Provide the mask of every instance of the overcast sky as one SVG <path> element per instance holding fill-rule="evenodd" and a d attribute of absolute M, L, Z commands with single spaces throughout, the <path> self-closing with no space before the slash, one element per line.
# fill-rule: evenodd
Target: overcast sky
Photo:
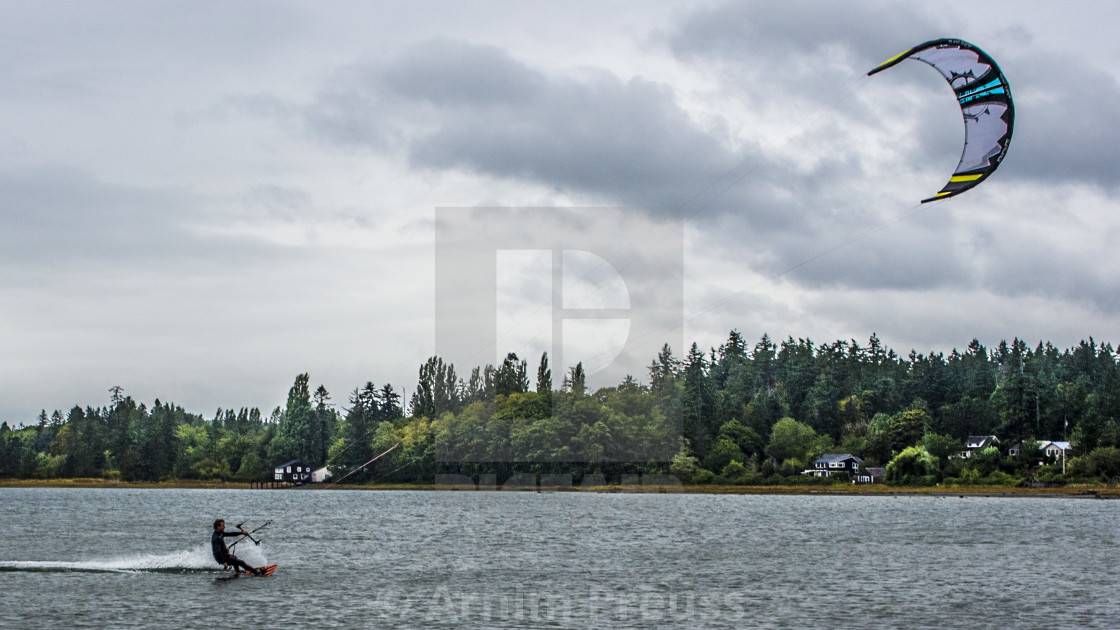
<path fill-rule="evenodd" d="M 902 354 L 964 348 L 973 337 L 990 346 L 1015 337 L 1067 346 L 1087 337 L 1120 342 L 1120 125 L 1120 51 L 1114 32 L 1120 13 L 1116 2 L 596 2 L 564 3 L 5 2 L 0 9 L 0 421 L 31 424 L 39 410 L 106 404 L 114 384 L 148 405 L 157 397 L 210 417 L 217 407 L 277 407 L 297 373 L 307 371 L 343 405 L 350 390 L 368 381 L 413 391 L 418 365 L 435 352 L 435 215 L 443 207 L 631 208 L 636 222 L 683 215 L 684 342 L 716 347 L 736 327 L 753 343 L 762 335 L 865 340 L 873 332 Z M 1016 96 L 1016 134 L 1000 171 L 977 188 L 951 200 L 917 207 L 944 184 L 960 157 L 964 125 L 949 87 L 930 67 L 911 61 L 869 78 L 865 71 L 917 43 L 940 37 L 965 38 L 998 60 Z M 647 345 L 681 342 L 680 330 Z M 652 352 L 630 371 L 641 379 Z"/>

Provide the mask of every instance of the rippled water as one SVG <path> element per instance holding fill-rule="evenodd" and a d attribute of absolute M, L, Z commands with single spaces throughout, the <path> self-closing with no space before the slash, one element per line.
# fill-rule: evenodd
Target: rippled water
<path fill-rule="evenodd" d="M 1120 604 L 1119 501 L 1013 498 L 798 496 L 728 496 L 570 493 L 149 490 L 0 488 L 0 628 L 271 626 L 305 628 L 454 628 L 844 627 L 1116 627 Z M 235 551 L 252 564 L 279 563 L 275 577 L 224 580 L 207 547 L 213 519 L 252 525 L 274 518 L 260 548 L 244 542 Z"/>

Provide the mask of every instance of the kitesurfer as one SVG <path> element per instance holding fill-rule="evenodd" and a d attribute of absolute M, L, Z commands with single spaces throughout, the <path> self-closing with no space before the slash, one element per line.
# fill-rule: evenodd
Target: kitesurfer
<path fill-rule="evenodd" d="M 240 532 L 225 532 L 225 519 L 217 519 L 214 523 L 214 530 L 211 541 L 213 556 L 217 562 L 227 568 L 232 566 L 237 573 L 242 568 L 248 573 L 261 574 L 263 569 L 252 567 L 230 552 L 223 538 L 234 536 L 248 536 L 249 532 L 240 527 Z"/>

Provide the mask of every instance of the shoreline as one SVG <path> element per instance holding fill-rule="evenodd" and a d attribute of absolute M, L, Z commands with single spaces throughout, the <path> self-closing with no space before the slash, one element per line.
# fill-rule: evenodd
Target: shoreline
<path fill-rule="evenodd" d="M 1069 486 L 1058 488 L 1026 488 L 999 486 L 944 486 L 922 487 L 889 486 L 884 484 L 852 486 L 804 486 L 794 485 L 758 486 L 684 485 L 680 491 L 685 494 L 855 496 L 895 496 L 978 497 L 992 498 L 1011 497 L 1110 499 L 1120 499 L 1120 487 L 1111 488 L 1104 484 L 1090 484 Z M 173 489 L 202 489 L 257 490 L 248 482 L 234 482 L 187 480 L 160 482 L 130 482 L 91 478 L 45 480 L 25 479 L 0 479 L 0 488 Z M 342 486 L 321 484 L 280 488 L 274 490 L 311 491 L 403 491 L 437 491 L 433 483 L 409 483 Z M 640 493 L 638 487 L 616 484 L 584 489 L 577 487 L 542 487 L 520 488 L 508 491 L 546 493 L 563 492 L 624 493 Z M 498 488 L 474 488 L 450 487 L 438 491 L 472 491 L 493 492 Z"/>

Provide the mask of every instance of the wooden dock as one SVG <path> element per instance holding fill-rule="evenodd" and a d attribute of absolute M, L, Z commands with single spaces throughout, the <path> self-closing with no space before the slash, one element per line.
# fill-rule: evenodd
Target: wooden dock
<path fill-rule="evenodd" d="M 250 481 L 250 489 L 280 489 L 294 487 L 295 483 L 284 481 L 266 480 L 268 481 Z"/>

